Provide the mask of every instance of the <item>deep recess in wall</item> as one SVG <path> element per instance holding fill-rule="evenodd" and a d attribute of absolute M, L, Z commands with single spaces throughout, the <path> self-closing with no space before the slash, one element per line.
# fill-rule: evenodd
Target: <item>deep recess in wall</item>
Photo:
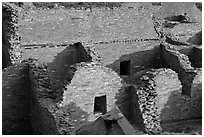
<path fill-rule="evenodd" d="M 94 114 L 99 113 L 105 114 L 107 111 L 106 95 L 101 96 L 95 97 L 94 102 Z"/>
<path fill-rule="evenodd" d="M 130 76 L 130 60 L 128 61 L 124 61 L 120 62 L 120 75 L 125 75 Z"/>

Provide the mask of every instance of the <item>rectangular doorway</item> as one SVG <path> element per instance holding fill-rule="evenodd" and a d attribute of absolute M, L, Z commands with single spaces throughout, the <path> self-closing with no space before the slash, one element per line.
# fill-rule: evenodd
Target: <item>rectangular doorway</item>
<path fill-rule="evenodd" d="M 101 96 L 95 97 L 94 102 L 94 114 L 99 113 L 105 114 L 107 111 L 107 104 L 105 103 L 107 103 L 106 99 L 106 95 Z"/>
<path fill-rule="evenodd" d="M 123 75 L 130 76 L 130 60 L 126 61 L 121 61 L 120 64 L 120 75 Z"/>

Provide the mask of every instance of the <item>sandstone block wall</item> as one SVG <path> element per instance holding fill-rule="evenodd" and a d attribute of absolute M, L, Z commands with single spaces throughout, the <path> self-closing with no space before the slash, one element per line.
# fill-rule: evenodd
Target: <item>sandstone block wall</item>
<path fill-rule="evenodd" d="M 202 68 L 198 69 L 197 68 L 196 75 L 193 80 L 192 83 L 191 89 L 192 95 L 191 101 L 190 101 L 191 103 L 190 104 L 189 117 L 196 118 L 201 118 L 202 116 Z"/>
<path fill-rule="evenodd" d="M 35 134 L 69 134 L 76 128 L 80 125 L 88 122 L 86 118 L 88 115 L 84 109 L 79 107 L 76 103 L 71 102 L 62 106 L 63 93 L 64 93 L 63 89 L 65 84 L 70 84 L 71 81 L 76 70 L 74 64 L 81 62 L 91 62 L 93 58 L 95 62 L 93 64 L 97 63 L 97 53 L 92 49 L 90 49 L 88 45 L 84 48 L 81 43 L 76 43 L 73 45 L 71 45 L 57 55 L 53 62 L 45 66 L 38 62 L 31 63 L 30 72 L 30 78 L 32 82 L 31 86 L 31 90 L 32 96 L 30 100 L 31 104 L 34 104 L 31 110 L 31 117 L 33 130 L 35 131 Z M 53 87 L 56 89 L 58 90 L 54 90 Z M 46 119 L 45 121 L 42 119 Z"/>
<path fill-rule="evenodd" d="M 177 51 L 173 45 L 166 43 L 165 44 L 161 44 L 161 53 L 163 58 L 166 63 L 167 67 L 168 67 L 175 71 L 179 74 L 179 79 L 181 80 L 182 84 L 182 94 L 185 94 L 191 96 L 191 90 L 190 92 L 191 86 L 192 81 L 196 74 L 194 69 L 191 65 L 191 61 L 190 63 L 188 56 L 185 55 L 180 53 L 181 52 Z"/>
<path fill-rule="evenodd" d="M 202 104 L 200 85 L 201 75 L 197 75 L 194 81 L 195 81 L 193 85 L 191 90 L 192 94 L 191 98 L 185 95 L 183 95 L 181 90 L 182 86 L 177 74 L 170 69 L 166 69 L 162 68 L 160 69 L 143 71 L 135 78 L 136 90 L 131 90 L 131 97 L 132 107 L 130 112 L 131 114 L 130 122 L 138 126 L 142 130 L 149 133 L 157 133 L 162 130 L 163 124 L 174 121 L 179 120 L 198 118 L 203 117 L 201 116 L 202 110 L 201 108 Z"/>
<path fill-rule="evenodd" d="M 118 62 L 131 59 L 133 66 L 136 65 L 137 65 L 138 68 L 134 68 L 139 70 L 140 68 L 138 67 L 147 65 L 147 61 L 149 64 L 149 60 L 158 52 L 155 50 L 153 50 L 155 45 L 156 46 L 159 45 L 159 41 L 155 41 L 151 40 L 153 41 L 148 41 L 130 42 L 109 43 L 107 44 L 95 44 L 96 51 L 97 51 L 103 60 L 104 65 L 109 67 L 113 69 L 114 71 L 119 72 L 118 69 Z M 145 56 L 147 58 L 142 58 Z M 159 50 L 158 51 L 159 53 Z"/>
<path fill-rule="evenodd" d="M 192 60 L 192 56 L 197 56 L 200 62 L 202 53 L 200 48 L 183 51 L 186 55 L 178 52 L 183 48 L 179 49 L 169 44 L 163 44 L 159 47 L 154 48 L 150 45 L 147 46 L 145 51 L 141 51 L 127 55 L 117 54 L 121 58 L 111 66 L 115 71 L 102 65 L 102 61 L 100 57 L 92 47 L 88 45 L 84 45 L 78 43 L 68 47 L 56 56 L 54 61 L 46 66 L 32 59 L 24 62 L 17 66 L 13 66 L 4 72 L 3 78 L 5 79 L 3 85 L 3 122 L 4 120 L 3 130 L 5 134 L 14 134 L 23 131 L 22 125 L 29 129 L 27 133 L 23 132 L 19 134 L 23 134 L 58 134 L 70 134 L 81 126 L 89 124 L 97 119 L 101 114 L 94 111 L 95 101 L 96 97 L 106 96 L 107 112 L 117 106 L 125 117 L 130 121 L 134 128 L 152 134 L 156 134 L 161 132 L 164 124 L 177 120 L 193 119 L 202 117 L 202 72 L 201 68 L 194 68 L 191 64 Z M 118 74 L 120 70 L 120 61 L 131 59 L 131 71 L 130 76 L 121 79 Z M 7 93 L 17 93 L 19 89 L 25 91 L 18 95 L 19 97 L 15 104 L 17 108 L 21 105 L 22 109 L 24 110 L 22 114 L 18 114 L 13 105 L 14 97 Z M 16 127 L 9 127 L 14 120 Z M 113 125 L 116 130 L 120 129 L 117 124 Z M 24 123 L 17 121 L 23 117 Z M 120 132 L 113 131 L 109 134 L 116 134 Z M 18 118 L 10 116 L 10 115 L 19 115 Z M 27 100 L 20 101 L 22 96 Z M 160 68 L 165 66 L 172 69 Z M 8 111 L 7 107 L 15 111 Z M 142 67 L 137 70 L 137 66 Z M 12 73 L 17 71 L 17 75 Z M 18 107 L 17 102 L 21 102 Z M 11 103 L 7 101 L 12 99 Z M 148 68 L 156 68 L 150 70 Z M 102 130 L 101 134 L 105 133 Z M 162 62 L 163 59 L 166 63 Z"/>
<path fill-rule="evenodd" d="M 21 50 L 20 45 L 21 47 L 21 42 L 20 44 L 21 39 L 19 35 L 19 23 L 18 19 L 20 10 L 14 3 L 4 2 L 2 4 L 2 19 L 3 35 L 2 40 L 3 38 L 3 43 L 2 47 L 4 55 L 3 58 L 3 68 L 7 67 L 12 64 L 21 62 L 22 61 L 21 58 L 22 57 L 21 52 L 22 54 Z"/>
<path fill-rule="evenodd" d="M 181 96 L 177 100 L 176 97 L 172 97 L 172 99 L 176 99 L 176 100 L 181 102 L 180 104 L 180 108 L 184 109 L 181 111 L 185 112 L 183 116 L 178 116 L 183 119 L 188 118 L 199 118 L 203 116 L 201 116 L 202 110 L 201 108 L 202 104 L 202 100 L 201 96 L 202 92 L 201 85 L 202 85 L 201 76 L 202 73 L 200 68 L 198 68 L 202 66 L 198 64 L 201 62 L 202 53 L 201 55 L 201 48 L 193 47 L 187 57 L 186 55 L 185 55 L 176 50 L 177 47 L 174 45 L 163 44 L 165 45 L 162 45 L 162 55 L 164 59 L 169 66 L 167 67 L 169 67 L 177 72 L 182 85 L 182 91 Z M 192 113 L 192 112 L 196 112 L 197 113 Z M 196 55 L 196 60 L 195 58 Z"/>
<path fill-rule="evenodd" d="M 29 118 L 29 112 L 30 106 L 29 102 L 30 94 L 30 85 L 28 73 L 28 65 L 27 63 L 24 63 L 12 66 L 11 66 L 5 69 L 2 74 L 2 134 L 5 135 L 20 135 L 18 134 L 25 135 L 32 134 L 32 131 Z"/>
<path fill-rule="evenodd" d="M 52 107 L 54 103 L 52 98 L 54 98 L 51 88 L 49 76 L 46 69 L 40 64 L 36 62 L 31 62 L 29 70 L 30 84 L 30 110 L 30 119 L 32 127 L 33 133 L 33 134 L 40 135 L 44 134 L 45 135 L 54 135 L 59 134 L 58 130 L 57 129 L 56 122 L 51 112 L 49 107 L 53 108 Z"/>
<path fill-rule="evenodd" d="M 56 89 L 62 88 L 64 83 L 63 82 L 65 78 L 65 76 L 64 74 L 69 70 L 69 66 L 74 64 L 78 62 L 79 61 L 78 54 L 77 50 L 75 46 L 68 46 L 68 47 L 58 54 L 52 62 L 47 65 L 51 80 L 51 83 L 53 91 L 58 90 Z"/>
<path fill-rule="evenodd" d="M 65 85 L 63 97 L 63 106 L 68 105 L 73 103 L 78 107 L 87 113 L 88 115 L 87 117 L 83 117 L 88 121 L 92 121 L 95 120 L 94 109 L 94 103 L 95 97 L 107 96 L 106 97 L 107 106 L 104 104 L 107 109 L 107 111 L 111 110 L 115 105 L 115 101 L 118 99 L 116 97 L 119 90 L 122 86 L 121 80 L 119 76 L 115 72 L 110 69 L 100 65 L 93 62 L 91 63 L 83 63 L 77 64 L 76 68 L 76 72 L 75 72 L 71 82 L 66 85 Z"/>
<path fill-rule="evenodd" d="M 61 94 L 52 91 L 51 86 L 49 74 L 49 72 L 46 67 L 39 63 L 39 62 L 34 61 L 30 63 L 29 73 L 30 81 L 31 81 L 30 88 L 30 118 L 31 124 L 33 132 L 33 134 L 40 135 L 44 134 L 45 135 L 70 134 L 73 129 L 74 124 L 73 123 L 75 119 L 71 118 L 70 109 L 73 108 L 78 109 L 74 106 L 70 106 L 62 107 L 58 100 L 56 100 L 58 97 L 62 99 Z M 76 112 L 80 113 L 79 111 Z M 74 116 L 76 116 L 75 113 Z"/>

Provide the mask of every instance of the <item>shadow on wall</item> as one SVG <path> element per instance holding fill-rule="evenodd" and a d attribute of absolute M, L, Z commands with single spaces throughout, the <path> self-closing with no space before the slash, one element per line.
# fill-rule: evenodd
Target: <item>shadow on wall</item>
<path fill-rule="evenodd" d="M 119 90 L 118 94 L 117 92 L 115 96 L 116 102 L 116 104 L 123 114 L 128 120 L 130 120 L 131 104 L 131 99 L 130 101 L 131 97 L 131 93 L 130 95 L 131 90 L 130 87 L 123 87 Z"/>
<path fill-rule="evenodd" d="M 185 96 L 178 94 L 174 94 L 177 92 L 171 92 L 171 93 L 168 98 L 168 100 L 166 104 L 164 104 L 164 109 L 162 109 L 160 117 L 161 119 L 161 125 L 164 131 L 168 131 L 168 127 L 165 126 L 166 122 L 167 123 L 175 122 L 181 120 L 194 119 L 201 118 L 202 120 L 202 96 L 200 96 L 196 98 L 189 98 Z M 177 129 L 176 125 L 175 127 L 172 127 L 172 130 L 177 130 Z M 203 92 L 201 91 L 196 91 L 199 92 Z M 163 126 L 164 124 L 164 128 Z"/>
<path fill-rule="evenodd" d="M 29 101 L 30 89 L 30 83 L 28 73 L 28 65 L 24 63 L 19 64 L 21 65 L 15 66 L 10 66 L 8 70 L 4 71 L 2 75 L 2 134 L 5 135 L 31 135 L 33 132 L 31 126 L 31 124 L 29 118 L 29 113 L 30 105 Z"/>
<path fill-rule="evenodd" d="M 70 45 L 65 49 L 61 52 L 57 54 L 57 55 L 53 61 L 54 62 L 48 63 L 47 68 L 48 66 L 48 71 L 50 75 L 52 90 L 56 93 L 58 97 L 63 95 L 63 93 L 62 89 L 64 85 L 64 82 L 66 78 L 66 76 L 65 74 L 71 70 L 70 66 L 74 64 L 82 62 L 86 62 L 91 61 L 91 57 L 87 55 L 86 51 L 82 45 L 81 43 L 75 43 L 74 45 Z M 73 78 L 68 78 L 71 79 Z"/>
<path fill-rule="evenodd" d="M 9 50 L 11 47 L 6 35 L 6 32 L 4 26 L 4 22 L 2 22 L 2 69 L 3 69 L 11 65 L 10 55 L 9 54 Z"/>
<path fill-rule="evenodd" d="M 128 87 L 124 87 L 116 94 L 115 99 L 116 97 L 116 104 L 122 113 L 127 119 L 130 123 L 134 125 L 134 128 L 136 125 L 138 129 L 142 131 L 144 131 L 144 127 L 142 115 L 139 109 L 138 98 L 136 95 L 136 88 L 132 86 L 126 86 Z"/>
<path fill-rule="evenodd" d="M 188 56 L 190 63 L 191 61 L 191 66 L 195 68 L 202 68 L 202 46 L 192 46 L 188 47 L 184 47 L 178 50 L 179 52 L 183 54 Z"/>
<path fill-rule="evenodd" d="M 202 68 L 202 49 L 200 48 L 194 47 L 189 58 L 189 59 L 191 62 L 192 67 L 197 68 Z"/>
<path fill-rule="evenodd" d="M 70 65 L 74 64 L 78 62 L 77 54 L 77 50 L 76 47 L 73 46 L 69 46 L 61 52 L 57 54 L 56 58 L 54 59 L 52 63 L 48 63 L 47 66 L 48 67 L 48 71 L 50 75 L 52 90 L 55 91 L 58 89 L 62 88 L 64 83 L 63 83 L 65 79 L 65 75 L 68 70 L 69 72 L 69 69 Z"/>
<path fill-rule="evenodd" d="M 120 75 L 122 73 L 119 71 L 129 72 L 129 71 L 119 69 L 121 68 L 120 63 L 124 61 L 130 61 L 130 68 L 129 66 L 130 71 L 130 79 L 131 77 L 131 76 L 140 71 L 146 69 L 151 68 L 155 69 L 163 67 L 163 65 L 161 59 L 160 48 L 159 46 L 155 46 L 153 49 L 149 50 L 141 51 L 130 54 L 123 55 L 117 60 L 113 63 L 106 66 L 112 69 Z M 128 69 L 128 67 L 124 67 L 127 69 Z"/>
<path fill-rule="evenodd" d="M 198 45 L 202 45 L 202 31 L 201 31 L 197 33 L 193 36 L 187 40 L 188 43 Z"/>
<path fill-rule="evenodd" d="M 91 122 L 87 122 L 88 117 L 88 113 L 84 111 L 78 106 L 74 102 L 70 102 L 69 104 L 62 107 L 57 111 L 55 112 L 55 116 L 56 114 L 58 120 L 56 121 L 58 126 L 58 130 L 60 133 L 61 134 L 76 134 L 76 130 L 77 130 L 85 125 L 91 124 L 89 123 Z"/>
<path fill-rule="evenodd" d="M 131 54 L 123 55 L 117 60 L 112 64 L 107 65 L 107 66 L 115 71 L 120 75 L 123 77 L 124 76 L 123 72 L 127 72 L 130 71 L 130 73 L 125 76 L 124 79 L 126 83 L 134 83 L 134 78 L 136 73 L 143 70 L 150 69 L 148 68 L 154 69 L 163 68 L 163 63 L 160 52 L 160 47 L 156 45 L 153 49 L 149 50 L 142 51 L 136 52 Z M 135 95 L 136 90 L 134 86 L 130 86 L 128 87 L 122 87 L 115 97 L 117 101 L 116 102 L 117 105 L 125 117 L 132 123 L 137 123 L 138 128 L 140 128 L 140 130 L 144 130 L 142 117 L 140 111 L 136 109 L 139 108 L 138 102 L 136 101 L 136 97 L 132 97 L 132 95 Z M 125 69 L 129 69 L 131 70 L 121 70 L 121 68 L 123 68 L 121 65 L 120 67 L 122 61 L 130 61 L 130 67 L 124 67 L 124 68 Z M 122 72 L 122 76 L 120 71 L 124 71 Z M 134 113 L 135 115 L 131 114 Z M 134 106 L 131 105 L 134 104 Z"/>

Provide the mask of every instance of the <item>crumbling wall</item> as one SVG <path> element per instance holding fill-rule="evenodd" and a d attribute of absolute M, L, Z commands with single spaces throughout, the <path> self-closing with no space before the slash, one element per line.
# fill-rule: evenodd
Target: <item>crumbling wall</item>
<path fill-rule="evenodd" d="M 53 92 L 54 91 L 58 89 L 63 87 L 65 77 L 65 73 L 69 70 L 69 66 L 74 64 L 78 62 L 77 50 L 75 46 L 71 46 L 71 45 L 69 46 L 61 52 L 57 54 L 57 55 L 53 61 L 47 65 L 50 76 L 52 88 Z"/>
<path fill-rule="evenodd" d="M 82 110 L 87 113 L 86 117 L 81 117 L 86 121 L 94 121 L 97 117 L 98 116 L 94 114 L 96 113 L 103 113 L 101 109 L 99 112 L 95 112 L 94 108 L 94 104 L 95 97 L 97 97 L 106 96 L 107 106 L 104 104 L 107 109 L 107 111 L 111 110 L 115 105 L 116 97 L 115 99 L 116 94 L 118 91 L 122 86 L 121 80 L 119 76 L 115 72 L 110 69 L 100 65 L 93 62 L 91 63 L 80 63 L 76 65 L 74 75 L 70 82 L 66 86 L 65 84 L 63 99 L 63 104 L 64 106 L 69 105 L 73 103 Z"/>
<path fill-rule="evenodd" d="M 196 74 L 194 69 L 191 65 L 191 61 L 190 63 L 188 56 L 182 54 L 176 50 L 174 46 L 167 43 L 163 43 L 162 45 L 161 43 L 161 50 L 163 58 L 166 63 L 167 67 L 172 69 L 178 73 L 179 75 L 179 79 L 181 80 L 182 84 L 182 94 L 185 94 L 191 96 L 191 85 L 192 81 Z"/>
<path fill-rule="evenodd" d="M 163 125 L 164 124 L 178 120 L 182 120 L 198 118 L 202 117 L 201 115 L 202 111 L 201 106 L 202 106 L 201 91 L 202 93 L 201 86 L 201 74 L 197 75 L 193 81 L 195 81 L 192 88 L 191 87 L 192 96 L 191 98 L 187 96 L 182 94 L 181 87 L 181 83 L 178 78 L 178 74 L 170 69 L 166 69 L 162 68 L 161 69 L 151 70 L 142 71 L 135 76 L 135 83 L 137 90 L 130 92 L 132 93 L 131 97 L 132 97 L 133 106 L 131 110 L 132 116 L 131 120 L 133 124 L 137 125 L 142 130 L 149 133 L 157 133 L 161 132 Z"/>
<path fill-rule="evenodd" d="M 2 47 L 4 55 L 3 57 L 3 61 L 4 63 L 2 67 L 4 68 L 11 64 L 18 63 L 21 61 L 20 38 L 18 33 L 19 29 L 18 28 L 19 26 L 18 21 L 18 17 L 19 7 L 12 3 L 7 2 L 3 2 L 2 5 L 2 18 L 3 36 L 2 34 L 3 43 Z M 9 57 L 8 55 L 9 53 Z M 9 58 L 11 59 L 8 59 Z"/>
<path fill-rule="evenodd" d="M 24 62 L 24 63 L 19 64 L 14 66 L 10 66 L 4 70 L 3 69 L 2 78 L 2 134 L 5 135 L 26 135 L 32 134 L 32 131 L 29 118 L 29 110 L 30 106 L 29 102 L 30 90 L 30 83 L 28 73 L 28 64 Z"/>
<path fill-rule="evenodd" d="M 45 67 L 35 61 L 34 61 L 30 63 L 29 71 L 30 83 L 30 109 L 30 119 L 32 127 L 33 133 L 33 134 L 40 135 L 44 134 L 45 135 L 54 135 L 59 134 L 59 133 L 56 126 L 56 122 L 51 112 L 53 106 L 55 105 L 52 98 L 53 98 L 53 96 L 51 88 L 49 76 Z"/>
<path fill-rule="evenodd" d="M 87 54 L 85 55 L 90 57 L 92 62 L 94 62 L 98 64 L 103 64 L 103 59 L 102 58 L 97 51 L 94 45 L 94 44 L 81 43 L 83 44 L 79 47 L 81 47 L 81 50 L 78 51 L 83 51 L 83 50 L 87 51 L 80 54 L 86 53 Z"/>
<path fill-rule="evenodd" d="M 62 95 L 63 93 L 62 89 L 64 84 L 66 84 L 67 80 L 67 78 L 70 79 L 73 77 L 69 78 L 67 77 L 71 77 L 66 75 L 67 73 L 67 72 L 71 71 L 71 67 L 69 66 L 82 62 L 90 62 L 92 61 L 100 64 L 101 63 L 101 59 L 98 55 L 96 51 L 90 46 L 83 43 L 79 43 L 80 42 L 76 43 L 72 44 L 74 45 L 70 45 L 56 56 L 52 63 L 48 63 L 48 69 L 50 76 L 51 80 L 52 90 L 57 92 Z"/>
<path fill-rule="evenodd" d="M 64 106 L 60 103 L 61 102 L 55 99 L 59 97 L 61 98 L 61 95 L 55 92 L 51 89 L 51 85 L 50 80 L 49 73 L 45 66 L 44 66 L 38 62 L 35 61 L 30 64 L 30 72 L 31 90 L 30 105 L 31 103 L 30 114 L 30 118 L 32 125 L 33 134 L 42 135 L 40 134 L 49 135 L 58 135 L 56 134 L 65 135 L 70 134 L 74 129 L 81 121 L 77 121 L 76 119 L 82 119 L 87 116 L 86 115 L 81 109 L 74 104 L 71 104 Z M 80 116 L 84 115 L 84 117 Z"/>
<path fill-rule="evenodd" d="M 177 116 L 180 118 L 187 119 L 200 118 L 202 117 L 201 112 L 202 114 L 202 96 L 202 87 L 201 89 L 202 82 L 201 78 L 202 73 L 200 68 L 198 67 L 202 67 L 201 60 L 202 62 L 201 56 L 202 58 L 201 48 L 193 47 L 191 50 L 190 54 L 187 56 L 177 51 L 176 47 L 177 46 L 166 43 L 163 45 L 161 45 L 162 55 L 163 56 L 165 61 L 166 61 L 167 67 L 169 67 L 177 72 L 182 85 L 182 96 L 178 98 L 174 95 L 171 96 L 172 100 L 176 99 L 175 102 L 180 101 L 181 103 L 180 102 L 180 107 L 186 114 L 182 116 Z M 177 107 L 175 107 L 172 111 L 177 109 Z M 170 110 L 165 110 L 168 111 Z"/>

